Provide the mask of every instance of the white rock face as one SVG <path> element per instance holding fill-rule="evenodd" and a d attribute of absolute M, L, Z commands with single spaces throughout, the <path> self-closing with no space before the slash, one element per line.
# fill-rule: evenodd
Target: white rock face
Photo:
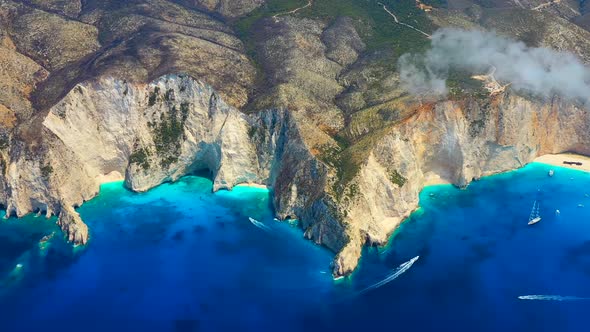
<path fill-rule="evenodd" d="M 109 79 L 78 86 L 51 110 L 44 122 L 45 126 L 61 140 L 87 167 L 95 178 L 113 172 L 127 174 L 126 181 L 130 188 L 137 191 L 145 191 L 165 181 L 175 180 L 181 176 L 198 169 L 210 169 L 215 179 L 215 189 L 230 188 L 238 183 L 258 180 L 257 160 L 254 147 L 249 143 L 248 131 L 249 125 L 245 115 L 230 107 L 218 98 L 210 88 L 188 77 L 167 76 L 147 85 L 139 86 Z M 129 162 L 130 156 L 141 150 L 145 152 L 145 166 Z M 173 159 L 165 161 L 169 156 Z"/>
<path fill-rule="evenodd" d="M 185 174 L 200 170 L 209 170 L 214 180 L 214 189 L 231 188 L 241 182 L 260 182 L 257 155 L 248 135 L 250 128 L 246 115 L 227 105 L 207 86 L 185 76 L 169 75 L 146 85 L 135 85 L 108 78 L 78 85 L 47 113 L 41 131 L 45 144 L 33 153 L 20 146 L 12 147 L 5 177 L 3 194 L 8 213 L 19 216 L 35 211 L 46 211 L 47 215 L 60 214 L 60 224 L 72 242 L 85 243 L 88 237 L 87 229 L 73 209 L 97 194 L 101 181 L 108 179 L 121 179 L 124 173 L 126 183 L 132 190 L 145 191 L 166 181 L 172 181 Z"/>
<path fill-rule="evenodd" d="M 290 111 L 273 109 L 247 115 L 223 102 L 210 87 L 189 77 L 170 74 L 144 86 L 107 78 L 78 85 L 47 113 L 38 131 L 41 143 L 28 146 L 17 142 L 10 147 L 8 155 L 2 155 L 5 175 L 0 182 L 0 198 L 9 215 L 19 216 L 36 211 L 59 215 L 59 224 L 72 242 L 83 243 L 88 242 L 88 229 L 74 209 L 98 193 L 100 182 L 109 179 L 124 179 L 130 190 L 143 191 L 199 170 L 208 170 L 214 182 L 214 190 L 232 187 L 239 183 L 254 182 L 273 186 L 275 210 L 279 218 L 299 218 L 306 237 L 337 252 L 333 268 L 334 275 L 346 275 L 356 268 L 364 243 L 385 243 L 389 236 L 418 205 L 418 195 L 423 186 L 433 179 L 462 186 L 479 177 L 520 167 L 542 154 L 570 151 L 590 155 L 590 112 L 561 101 L 535 102 L 507 93 L 485 101 L 440 102 L 422 108 L 409 118 L 390 128 L 371 145 L 365 162 L 339 198 L 332 192 L 337 170 L 318 159 L 315 147 L 333 143 L 332 138 L 307 121 L 304 115 Z"/>
<path fill-rule="evenodd" d="M 406 121 L 402 122 L 381 138 L 373 148 L 368 159 L 353 182 L 358 187 L 357 194 L 341 208 L 346 211 L 345 223 L 353 226 L 349 233 L 362 235 L 353 237 L 336 259 L 335 274 L 346 274 L 354 269 L 360 256 L 360 248 L 365 242 L 385 244 L 390 234 L 417 208 L 419 193 L 429 179 L 437 179 L 441 182 L 464 186 L 480 177 L 519 168 L 541 155 L 568 151 L 586 155 L 590 154 L 590 111 L 558 100 L 545 103 L 532 101 L 507 93 L 482 106 L 475 104 L 464 104 L 448 101 L 433 105 L 432 109 L 419 112 Z M 403 184 L 396 183 L 394 173 L 401 175 L 405 180 Z"/>

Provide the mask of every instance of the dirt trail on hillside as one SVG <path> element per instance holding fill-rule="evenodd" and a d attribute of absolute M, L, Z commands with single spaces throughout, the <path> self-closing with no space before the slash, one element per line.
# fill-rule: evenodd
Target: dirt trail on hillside
<path fill-rule="evenodd" d="M 308 0 L 308 3 L 305 5 L 297 8 L 290 11 L 273 15 L 273 19 L 276 20 L 278 16 L 281 16 L 294 14 L 301 10 L 302 10 L 311 6 L 312 4 L 313 6 L 313 0 Z"/>
<path fill-rule="evenodd" d="M 396 24 L 402 25 L 409 28 L 414 30 L 424 35 L 425 36 L 430 39 L 432 37 L 429 34 L 413 26 L 403 22 L 399 21 L 395 14 L 391 11 L 382 3 L 377 3 L 382 6 L 385 11 L 391 16 L 392 16 Z"/>

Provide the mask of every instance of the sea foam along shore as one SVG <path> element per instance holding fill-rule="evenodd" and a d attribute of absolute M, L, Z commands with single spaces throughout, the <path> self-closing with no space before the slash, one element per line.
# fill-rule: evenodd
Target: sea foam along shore
<path fill-rule="evenodd" d="M 536 162 L 556 166 L 569 168 L 583 171 L 590 172 L 590 157 L 576 154 L 566 153 L 560 154 L 549 154 L 538 157 L 533 161 Z M 583 165 L 574 165 L 564 164 L 564 161 L 573 162 L 579 162 Z"/>

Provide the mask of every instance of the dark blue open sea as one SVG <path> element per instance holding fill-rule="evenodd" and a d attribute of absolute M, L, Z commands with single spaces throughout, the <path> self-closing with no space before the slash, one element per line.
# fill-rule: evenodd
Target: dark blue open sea
<path fill-rule="evenodd" d="M 89 246 L 74 248 L 65 242 L 53 219 L 32 216 L 0 221 L 0 331 L 315 331 L 507 331 L 590 331 L 590 300 L 566 298 L 562 301 L 518 300 L 520 295 L 557 295 L 590 299 L 590 174 L 556 167 L 553 178 L 546 175 L 551 166 L 532 164 L 523 169 L 482 179 L 463 190 L 447 185 L 427 187 L 420 195 L 421 207 L 396 231 L 388 247 L 366 249 L 358 270 L 350 277 L 334 282 L 328 270 L 334 254 L 306 240 L 295 223 L 274 222 L 268 190 L 243 187 L 211 194 L 212 183 L 208 179 L 190 176 L 139 195 L 125 190 L 121 182 L 104 185 L 99 196 L 78 209 L 92 231 Z M 421 259 L 396 279 L 374 290 L 360 291 L 384 278 L 401 264 L 418 255 Z M 534 200 L 540 202 L 541 222 L 533 226 L 526 225 Z M 255 227 L 247 217 L 258 219 L 269 229 Z"/>

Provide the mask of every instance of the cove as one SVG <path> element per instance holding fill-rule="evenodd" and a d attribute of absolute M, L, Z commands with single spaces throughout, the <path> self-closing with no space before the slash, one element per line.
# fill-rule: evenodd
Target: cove
<path fill-rule="evenodd" d="M 79 211 L 91 230 L 90 245 L 74 249 L 64 241 L 53 220 L 29 216 L 0 222 L 0 331 L 18 331 L 36 329 L 67 331 L 143 330 L 152 331 L 224 331 L 229 330 L 262 331 L 313 331 L 381 329 L 417 331 L 455 330 L 460 331 L 525 331 L 532 330 L 587 331 L 590 301 L 521 301 L 517 296 L 535 294 L 590 297 L 590 174 L 541 164 L 530 164 L 522 169 L 481 179 L 463 190 L 447 185 L 426 187 L 420 195 L 420 208 L 395 232 L 386 248 L 366 248 L 359 267 L 351 277 L 334 282 L 328 270 L 333 253 L 304 239 L 298 225 L 274 221 L 268 190 L 245 187 L 211 194 L 212 181 L 198 177 L 186 177 L 175 183 L 162 185 L 146 193 L 136 194 L 124 189 L 122 183 L 104 184 L 98 197 L 84 204 Z M 417 255 L 421 258 L 403 275 L 380 288 L 361 294 L 362 289 L 381 280 L 402 263 Z M 533 227 L 526 224 L 534 200 L 540 202 L 541 222 Z M 270 227 L 268 231 L 254 226 L 247 218 L 251 217 Z M 546 176 L 550 168 L 556 170 L 553 177 Z M 46 242 L 41 239 L 55 232 Z"/>

